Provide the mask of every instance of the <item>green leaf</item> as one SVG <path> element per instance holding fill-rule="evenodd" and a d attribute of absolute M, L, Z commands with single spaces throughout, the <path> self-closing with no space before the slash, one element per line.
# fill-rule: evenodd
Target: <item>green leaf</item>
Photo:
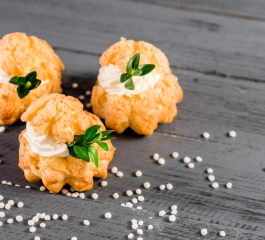
<path fill-rule="evenodd" d="M 69 156 L 70 155 L 73 157 L 78 158 L 78 157 L 74 151 L 73 147 L 69 147 L 71 148 L 68 148 L 69 152 Z"/>
<path fill-rule="evenodd" d="M 24 87 L 26 83 L 26 78 L 24 77 L 18 77 L 18 86 L 20 87 Z"/>
<path fill-rule="evenodd" d="M 17 85 L 18 85 L 18 78 L 15 76 L 11 78 L 9 82 L 10 83 Z"/>
<path fill-rule="evenodd" d="M 27 73 L 26 80 L 31 82 L 35 81 L 35 80 L 37 76 L 37 72 L 35 71 L 32 72 L 28 74 Z"/>
<path fill-rule="evenodd" d="M 87 129 L 86 133 L 79 139 L 78 143 L 88 143 L 93 141 L 97 133 L 100 128 L 100 125 L 95 125 L 91 126 L 91 127 Z"/>
<path fill-rule="evenodd" d="M 29 81 L 27 81 L 24 88 L 26 89 L 30 89 L 30 88 L 32 85 L 33 84 Z"/>
<path fill-rule="evenodd" d="M 140 69 L 137 69 L 133 72 L 133 76 L 141 76 L 142 72 Z"/>
<path fill-rule="evenodd" d="M 78 157 L 79 158 L 85 160 L 87 163 L 88 161 L 89 163 L 90 159 L 88 155 L 88 150 L 86 146 L 84 146 L 74 145 L 73 147 L 74 151 Z"/>
<path fill-rule="evenodd" d="M 132 77 L 131 74 L 125 73 L 123 73 L 120 78 L 120 82 L 123 83 L 127 81 L 128 79 Z"/>
<path fill-rule="evenodd" d="M 102 133 L 102 137 L 104 137 L 108 135 L 113 132 L 115 132 L 115 130 L 108 130 L 100 132 Z"/>
<path fill-rule="evenodd" d="M 138 68 L 140 60 L 140 53 L 138 53 L 134 55 L 130 61 L 132 62 L 131 65 L 132 65 L 132 69 L 135 70 Z"/>
<path fill-rule="evenodd" d="M 129 79 L 125 84 L 125 88 L 129 90 L 134 90 L 134 84 L 132 80 L 133 79 Z"/>
<path fill-rule="evenodd" d="M 32 90 L 37 88 L 41 83 L 41 81 L 37 79 L 36 80 L 32 82 L 32 86 L 28 89 Z"/>
<path fill-rule="evenodd" d="M 99 163 L 98 160 L 98 153 L 96 149 L 94 147 L 90 146 L 88 148 L 88 154 L 90 158 L 94 163 L 97 168 L 98 168 Z"/>
<path fill-rule="evenodd" d="M 140 76 L 143 76 L 151 72 L 155 67 L 155 65 L 153 64 L 143 64 L 145 65 L 141 65 L 139 68 L 142 72 Z"/>
<path fill-rule="evenodd" d="M 74 137 L 74 141 L 75 143 L 79 143 L 80 138 L 84 135 L 75 135 Z"/>
<path fill-rule="evenodd" d="M 107 137 L 102 138 L 101 141 L 113 140 L 117 138 L 111 136 L 107 136 Z"/>
<path fill-rule="evenodd" d="M 30 90 L 28 89 L 26 89 L 18 87 L 17 90 L 18 95 L 20 99 L 21 99 L 25 97 L 29 94 Z"/>
<path fill-rule="evenodd" d="M 103 142 L 96 142 L 100 147 L 106 151 L 108 151 L 109 147 L 108 149 L 108 144 L 107 144 Z"/>

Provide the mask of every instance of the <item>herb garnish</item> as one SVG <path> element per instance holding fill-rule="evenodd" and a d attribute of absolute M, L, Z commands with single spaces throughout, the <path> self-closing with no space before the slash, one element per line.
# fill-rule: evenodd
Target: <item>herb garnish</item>
<path fill-rule="evenodd" d="M 37 74 L 36 71 L 34 71 L 26 75 L 26 77 L 19 77 L 15 76 L 10 79 L 9 83 L 11 83 L 15 85 L 18 85 L 17 90 L 18 95 L 20 99 L 21 99 L 27 96 L 31 90 L 32 90 L 38 87 L 41 83 L 41 81 L 37 79 L 36 78 Z"/>
<path fill-rule="evenodd" d="M 153 64 L 147 64 L 141 65 L 139 68 L 140 57 L 140 53 L 138 53 L 134 55 L 129 61 L 126 68 L 126 73 L 123 73 L 120 78 L 120 82 L 122 83 L 126 82 L 124 86 L 125 86 L 126 89 L 130 90 L 134 90 L 134 84 L 132 80 L 132 77 L 135 76 L 143 76 L 151 72 L 155 67 L 155 65 Z"/>
<path fill-rule="evenodd" d="M 98 162 L 98 153 L 96 149 L 92 146 L 90 146 L 94 143 L 95 143 L 100 146 L 100 147 L 106 151 L 108 151 L 108 145 L 102 141 L 115 139 L 115 138 L 111 136 L 107 136 L 111 133 L 115 131 L 113 130 L 108 130 L 100 132 L 99 130 L 101 126 L 99 125 L 94 125 L 87 129 L 86 134 L 82 135 L 75 135 L 74 137 L 74 141 L 70 143 L 66 143 L 70 155 L 76 158 L 79 158 L 87 162 L 93 161 L 96 167 L 98 167 L 99 163 Z"/>

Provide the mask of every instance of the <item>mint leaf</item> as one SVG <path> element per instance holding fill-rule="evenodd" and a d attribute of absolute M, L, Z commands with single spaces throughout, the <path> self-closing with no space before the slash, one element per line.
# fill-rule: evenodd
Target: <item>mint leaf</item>
<path fill-rule="evenodd" d="M 90 146 L 88 148 L 88 154 L 90 158 L 94 163 L 97 168 L 98 168 L 99 164 L 98 159 L 98 155 L 97 151 L 94 147 Z"/>
<path fill-rule="evenodd" d="M 86 146 L 83 146 L 75 145 L 74 144 L 73 149 L 75 153 L 78 157 L 79 158 L 85 160 L 87 162 L 91 161 L 90 160 L 88 155 L 88 151 Z"/>
<path fill-rule="evenodd" d="M 141 66 L 138 68 L 142 71 L 141 72 L 140 76 L 143 76 L 151 72 L 155 67 L 155 65 L 153 64 L 146 64 Z"/>
<path fill-rule="evenodd" d="M 108 149 L 109 149 L 107 144 L 103 142 L 96 142 L 100 147 L 106 151 L 108 151 Z"/>
<path fill-rule="evenodd" d="M 32 82 L 32 86 L 28 89 L 32 90 L 38 87 L 41 83 L 41 81 L 37 79 L 36 80 Z"/>
<path fill-rule="evenodd" d="M 113 132 L 115 132 L 115 130 L 108 130 L 100 132 L 102 133 L 102 137 L 104 137 L 108 135 Z"/>
<path fill-rule="evenodd" d="M 11 78 L 9 82 L 10 83 L 17 85 L 18 85 L 18 78 L 15 76 Z"/>
<path fill-rule="evenodd" d="M 92 142 L 95 137 L 97 133 L 100 128 L 100 125 L 93 125 L 92 127 L 88 128 L 85 134 L 80 138 L 78 142 L 81 143 L 87 143 Z"/>
<path fill-rule="evenodd" d="M 129 79 L 126 83 L 125 86 L 126 89 L 130 90 L 134 90 L 134 84 L 132 80 L 133 79 Z"/>
<path fill-rule="evenodd" d="M 26 78 L 24 77 L 18 77 L 18 86 L 20 87 L 24 87 L 26 83 Z"/>
<path fill-rule="evenodd" d="M 123 83 L 127 81 L 127 80 L 133 76 L 129 75 L 131 74 L 123 73 L 120 78 L 120 82 Z"/>
<path fill-rule="evenodd" d="M 25 97 L 29 94 L 30 90 L 29 89 L 25 89 L 18 87 L 17 90 L 18 95 L 20 99 L 24 98 Z"/>
<path fill-rule="evenodd" d="M 32 72 L 28 74 L 27 73 L 26 80 L 31 82 L 35 81 L 35 80 L 37 76 L 37 72 L 35 71 Z"/>

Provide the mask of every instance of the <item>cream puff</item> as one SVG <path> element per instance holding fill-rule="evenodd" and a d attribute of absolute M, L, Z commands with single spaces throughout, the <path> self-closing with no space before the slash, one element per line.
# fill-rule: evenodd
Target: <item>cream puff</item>
<path fill-rule="evenodd" d="M 152 135 L 154 130 L 158 127 L 158 123 L 170 123 L 177 114 L 177 110 L 176 103 L 179 103 L 183 97 L 183 92 L 178 82 L 178 78 L 172 74 L 168 60 L 163 52 L 151 44 L 143 41 L 136 42 L 132 40 L 127 40 L 121 37 L 121 40 L 110 47 L 101 56 L 99 61 L 101 65 L 96 83 L 92 90 L 91 103 L 94 114 L 105 120 L 106 127 L 117 131 L 117 133 L 121 133 L 130 127 L 138 134 L 148 135 Z M 134 71 L 135 74 L 131 79 L 129 75 L 127 83 L 122 82 L 122 75 L 126 75 L 130 69 L 128 71 L 128 66 L 137 53 L 140 56 L 139 69 Z M 147 64 L 154 65 L 154 69 L 147 74 L 141 75 L 141 67 Z M 135 85 L 132 88 L 128 85 L 129 81 Z"/>
<path fill-rule="evenodd" d="M 105 131 L 105 127 L 98 117 L 90 113 L 83 110 L 83 106 L 81 102 L 73 97 L 60 94 L 49 94 L 41 97 L 29 106 L 29 108 L 22 114 L 21 120 L 27 122 L 26 129 L 22 131 L 19 137 L 20 146 L 19 151 L 19 166 L 24 172 L 25 178 L 30 182 L 35 182 L 42 180 L 43 184 L 53 193 L 59 192 L 65 184 L 69 184 L 77 191 L 83 191 L 90 190 L 93 186 L 93 177 L 107 178 L 107 168 L 109 163 L 113 157 L 115 149 L 109 139 L 111 138 L 105 136 L 111 131 Z M 73 145 L 78 142 L 84 135 L 89 143 L 88 147 L 94 150 L 90 155 L 89 151 L 78 155 L 80 153 L 72 150 Z M 99 131 L 86 135 L 89 129 L 95 128 L 96 126 Z M 97 165 L 94 161 L 92 154 L 97 153 L 98 160 Z M 80 157 L 83 154 L 91 156 L 91 160 Z M 95 137 L 91 140 L 93 134 Z"/>
<path fill-rule="evenodd" d="M 28 36 L 24 33 L 11 33 L 4 36 L 0 41 L 0 118 L 0 125 L 7 124 L 12 124 L 20 118 L 23 113 L 33 101 L 44 95 L 52 93 L 62 93 L 61 84 L 61 72 L 64 68 L 64 65 L 58 56 L 54 52 L 51 46 L 45 41 L 33 36 Z M 40 86 L 29 92 L 22 100 L 18 95 L 17 90 L 18 86 L 9 81 L 14 77 L 25 77 L 30 73 L 35 71 L 37 73 L 37 77 L 41 82 Z"/>

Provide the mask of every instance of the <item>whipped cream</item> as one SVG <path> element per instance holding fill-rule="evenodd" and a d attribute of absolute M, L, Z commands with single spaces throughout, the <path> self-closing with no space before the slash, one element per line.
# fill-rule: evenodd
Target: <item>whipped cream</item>
<path fill-rule="evenodd" d="M 99 71 L 98 80 L 99 84 L 104 88 L 106 92 L 120 96 L 124 95 L 129 96 L 138 94 L 148 89 L 150 89 L 154 88 L 155 83 L 159 81 L 160 79 L 160 74 L 155 72 L 155 70 L 154 70 L 146 75 L 142 76 L 133 76 L 132 79 L 134 83 L 135 89 L 133 90 L 129 90 L 124 87 L 124 83 L 120 83 L 120 77 L 123 72 L 120 68 L 112 64 L 109 64 L 109 65 L 101 67 Z"/>
<path fill-rule="evenodd" d="M 69 152 L 66 144 L 59 141 L 52 137 L 49 137 L 45 135 L 41 135 L 35 132 L 33 128 L 30 124 L 30 122 L 27 122 L 26 127 L 26 132 L 22 135 L 25 137 L 29 144 L 31 148 L 32 152 L 33 152 L 40 155 L 40 156 L 49 157 L 67 157 L 69 154 Z"/>

